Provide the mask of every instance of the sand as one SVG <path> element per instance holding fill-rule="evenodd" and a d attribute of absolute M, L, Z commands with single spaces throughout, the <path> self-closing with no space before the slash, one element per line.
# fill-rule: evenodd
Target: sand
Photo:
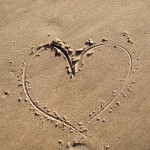
<path fill-rule="evenodd" d="M 148 0 L 120 0 L 116 1 L 92 0 L 88 1 L 80 0 L 66 0 L 64 1 L 52 0 L 7 1 L 1 0 L 0 5 L 0 15 L 1 19 L 0 26 L 1 40 L 0 53 L 0 84 L 0 149 L 3 150 L 150 150 L 150 87 L 149 83 L 150 79 L 150 28 L 150 11 L 149 13 L 150 3 Z"/>

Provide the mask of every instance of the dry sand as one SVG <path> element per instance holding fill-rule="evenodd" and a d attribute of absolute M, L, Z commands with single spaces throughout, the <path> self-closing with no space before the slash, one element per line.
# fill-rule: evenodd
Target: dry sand
<path fill-rule="evenodd" d="M 1 121 L 0 126 L 0 150 L 150 150 L 150 83 L 150 9 L 150 0 L 92 0 L 88 1 L 82 0 L 65 0 L 61 1 L 55 0 L 30 0 L 26 1 L 20 0 L 0 0 L 0 15 L 1 19 L 0 26 L 1 41 L 0 52 L 0 117 Z M 54 40 L 57 38 L 63 41 Z M 92 40 L 96 41 L 95 44 Z"/>

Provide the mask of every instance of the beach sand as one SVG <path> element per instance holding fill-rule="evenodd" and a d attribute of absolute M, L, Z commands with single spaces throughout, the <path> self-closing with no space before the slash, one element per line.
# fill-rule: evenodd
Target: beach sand
<path fill-rule="evenodd" d="M 149 95 L 150 87 L 150 27 L 150 2 L 147 0 L 112 0 L 108 1 L 100 0 L 92 0 L 88 1 L 82 0 L 66 0 L 62 1 L 56 0 L 30 0 L 26 1 L 20 0 L 0 0 L 0 15 L 1 19 L 0 26 L 0 39 L 1 43 L 0 48 L 0 121 L 0 150 L 150 150 L 150 93 Z"/>

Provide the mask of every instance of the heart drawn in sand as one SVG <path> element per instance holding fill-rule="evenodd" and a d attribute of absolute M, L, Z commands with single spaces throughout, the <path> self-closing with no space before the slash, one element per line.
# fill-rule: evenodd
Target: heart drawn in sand
<path fill-rule="evenodd" d="M 90 40 L 86 42 L 86 47 L 78 50 L 74 52 L 70 47 L 70 46 L 61 41 L 57 39 L 50 43 L 39 46 L 29 59 L 26 64 L 23 71 L 23 86 L 24 92 L 30 103 L 32 104 L 36 111 L 36 114 L 40 113 L 44 115 L 49 119 L 53 121 L 57 122 L 63 126 L 68 127 L 74 132 L 79 134 L 83 136 L 87 135 L 84 128 L 87 124 L 92 123 L 92 120 L 99 116 L 112 105 L 112 104 L 119 96 L 122 92 L 126 85 L 129 79 L 132 68 L 132 58 L 128 50 L 121 46 L 109 43 L 96 44 Z M 30 85 L 32 88 L 30 91 L 27 82 L 27 78 L 31 79 L 30 80 Z M 65 67 L 69 76 L 66 74 Z"/>

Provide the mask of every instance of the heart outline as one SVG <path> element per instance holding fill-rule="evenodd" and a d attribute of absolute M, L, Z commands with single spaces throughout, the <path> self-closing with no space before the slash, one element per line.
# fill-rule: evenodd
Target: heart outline
<path fill-rule="evenodd" d="M 65 121 L 64 120 L 53 115 L 48 113 L 49 112 L 44 111 L 41 107 L 37 105 L 30 95 L 28 91 L 27 82 L 26 84 L 26 79 L 27 75 L 26 74 L 28 66 L 32 60 L 35 55 L 43 50 L 48 49 L 48 48 L 54 50 L 56 51 L 54 52 L 60 51 L 63 55 L 71 70 L 71 75 L 75 76 L 75 69 L 72 63 L 71 58 L 66 50 L 66 49 L 63 48 L 55 43 L 52 42 L 52 43 L 45 44 L 38 47 L 36 52 L 29 58 L 24 67 L 22 76 L 23 88 L 25 94 L 31 105 L 39 112 L 45 116 L 54 120 L 58 122 L 58 123 L 62 123 L 66 126 L 70 128 L 71 130 L 80 135 L 83 137 L 87 137 L 85 134 L 80 131 L 77 127 L 70 123 Z M 128 73 L 125 79 L 127 80 L 122 87 L 115 97 L 112 98 L 110 102 L 109 101 L 103 109 L 101 109 L 88 120 L 84 123 L 82 127 L 83 127 L 89 123 L 98 115 L 99 115 L 104 112 L 107 108 L 111 106 L 111 105 L 119 96 L 124 89 L 127 84 L 129 79 L 130 79 L 130 75 L 132 70 L 132 57 L 128 50 L 125 48 L 119 45 L 110 43 L 99 43 L 101 44 L 96 44 L 89 47 L 82 52 L 81 53 L 80 58 L 84 57 L 88 51 L 93 50 L 99 47 L 106 46 L 112 46 L 121 48 L 128 56 L 129 58 L 129 66 Z M 78 61 L 77 64 L 79 63 Z M 80 60 L 82 60 L 81 58 Z"/>

